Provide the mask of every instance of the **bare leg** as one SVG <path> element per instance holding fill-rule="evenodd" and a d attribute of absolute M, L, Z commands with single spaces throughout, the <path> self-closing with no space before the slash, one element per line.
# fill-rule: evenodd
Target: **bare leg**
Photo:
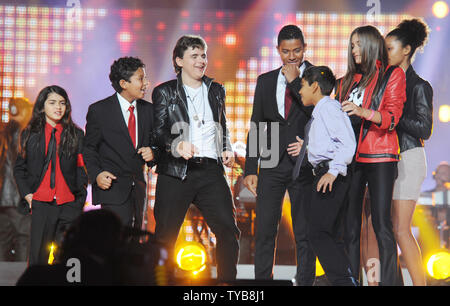
<path fill-rule="evenodd" d="M 426 279 L 421 252 L 416 240 L 411 231 L 412 220 L 416 204 L 415 200 L 394 200 L 393 202 L 392 221 L 394 229 L 394 233 L 398 244 L 400 248 L 407 268 L 412 280 L 414 286 L 426 286 Z"/>
<path fill-rule="evenodd" d="M 379 279 L 380 273 L 380 266 L 378 244 L 374 230 L 372 224 L 371 216 L 370 211 L 370 201 L 367 195 L 364 202 L 363 217 L 361 237 L 361 264 L 365 271 L 368 281 L 368 286 L 378 286 Z"/>

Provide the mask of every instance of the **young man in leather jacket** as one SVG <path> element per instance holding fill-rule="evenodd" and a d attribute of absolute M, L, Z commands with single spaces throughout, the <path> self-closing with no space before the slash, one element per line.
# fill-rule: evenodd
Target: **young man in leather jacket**
<path fill-rule="evenodd" d="M 153 134 L 155 143 L 158 148 L 156 155 L 158 176 L 156 188 L 154 212 L 156 224 L 155 235 L 157 240 L 168 245 L 169 249 L 173 248 L 187 211 L 191 203 L 197 206 L 217 239 L 216 259 L 218 281 L 227 281 L 236 279 L 239 246 L 238 241 L 240 232 L 236 225 L 235 212 L 230 189 L 224 175 L 224 166 L 232 167 L 234 160 L 234 154 L 231 149 L 225 114 L 225 89 L 204 74 L 207 66 L 206 43 L 200 36 L 183 36 L 178 40 L 173 53 L 173 62 L 177 78 L 164 83 L 155 88 L 152 95 L 155 110 L 154 117 L 155 126 Z"/>

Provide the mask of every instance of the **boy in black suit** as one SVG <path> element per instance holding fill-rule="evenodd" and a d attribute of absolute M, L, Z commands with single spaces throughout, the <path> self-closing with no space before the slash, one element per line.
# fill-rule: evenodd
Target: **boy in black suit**
<path fill-rule="evenodd" d="M 94 205 L 102 204 L 102 208 L 115 212 L 126 226 L 141 227 L 146 188 L 144 177 L 144 165 L 153 166 L 153 152 L 150 146 L 150 137 L 153 125 L 153 105 L 143 99 L 148 83 L 145 73 L 145 66 L 139 58 L 125 57 L 117 60 L 112 64 L 109 77 L 116 93 L 105 99 L 90 105 L 87 116 L 84 156 L 89 178 L 92 184 L 92 201 Z"/>
<path fill-rule="evenodd" d="M 306 46 L 302 32 L 296 25 L 288 25 L 279 30 L 277 50 L 284 65 L 277 69 L 258 76 L 254 97 L 253 110 L 251 120 L 252 124 L 247 141 L 247 147 L 244 184 L 257 197 L 256 210 L 255 274 L 256 279 L 273 279 L 273 272 L 275 245 L 284 194 L 288 191 L 291 202 L 291 210 L 293 229 L 296 245 L 297 268 L 296 283 L 300 285 L 312 285 L 315 277 L 315 256 L 307 241 L 305 213 L 307 209 L 313 178 L 311 167 L 305 163 L 300 177 L 292 183 L 291 175 L 296 159 L 300 151 L 300 138 L 304 138 L 304 129 L 313 109 L 303 106 L 298 92 L 301 86 L 300 79 L 302 72 L 311 65 L 308 61 L 304 61 L 304 54 Z M 261 144 L 255 143 L 255 139 L 259 138 L 265 129 L 263 125 L 267 127 L 267 141 L 269 149 L 261 151 Z"/>

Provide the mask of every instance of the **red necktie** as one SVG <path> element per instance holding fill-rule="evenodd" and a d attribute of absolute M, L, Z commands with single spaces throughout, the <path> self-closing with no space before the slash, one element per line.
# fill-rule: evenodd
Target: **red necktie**
<path fill-rule="evenodd" d="M 286 85 L 285 98 L 285 115 L 284 117 L 287 121 L 288 116 L 292 103 L 292 96 L 288 87 Z"/>
<path fill-rule="evenodd" d="M 136 125 L 134 113 L 134 107 L 132 104 L 129 108 L 130 113 L 128 121 L 128 130 L 134 147 L 136 147 Z"/>

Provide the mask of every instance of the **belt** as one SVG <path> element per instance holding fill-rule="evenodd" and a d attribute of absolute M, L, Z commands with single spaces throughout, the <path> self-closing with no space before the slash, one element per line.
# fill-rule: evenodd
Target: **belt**
<path fill-rule="evenodd" d="M 312 170 L 313 175 L 315 176 L 319 175 L 320 172 L 323 171 L 323 170 L 325 167 L 328 172 L 329 165 L 329 161 L 323 161 L 318 164 Z"/>
<path fill-rule="evenodd" d="M 188 160 L 188 164 L 195 165 L 201 165 L 218 164 L 218 162 L 216 159 L 205 157 L 194 157 Z"/>

